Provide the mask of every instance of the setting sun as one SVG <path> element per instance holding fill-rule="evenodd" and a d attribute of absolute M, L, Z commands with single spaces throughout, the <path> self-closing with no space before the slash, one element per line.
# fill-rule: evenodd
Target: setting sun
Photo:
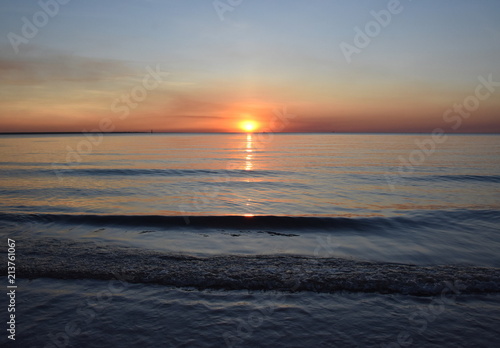
<path fill-rule="evenodd" d="M 258 126 L 257 122 L 251 120 L 247 120 L 240 123 L 240 128 L 246 132 L 253 132 Z"/>

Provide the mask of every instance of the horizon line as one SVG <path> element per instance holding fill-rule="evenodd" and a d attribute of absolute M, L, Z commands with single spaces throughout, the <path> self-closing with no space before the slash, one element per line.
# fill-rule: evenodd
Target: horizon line
<path fill-rule="evenodd" d="M 55 131 L 53 132 L 0 132 L 0 135 L 55 135 L 72 134 L 70 135 L 81 134 L 83 135 L 88 134 L 260 134 L 264 133 L 275 134 L 432 134 L 432 131 L 426 132 L 419 132 L 415 131 L 411 132 L 339 132 L 335 131 L 327 132 L 314 131 L 278 132 L 203 132 L 195 131 L 191 132 L 185 131 L 161 131 L 157 132 L 147 131 L 129 131 L 107 132 L 64 132 L 66 131 L 59 132 Z M 444 134 L 455 135 L 500 135 L 500 132 L 450 132 Z"/>

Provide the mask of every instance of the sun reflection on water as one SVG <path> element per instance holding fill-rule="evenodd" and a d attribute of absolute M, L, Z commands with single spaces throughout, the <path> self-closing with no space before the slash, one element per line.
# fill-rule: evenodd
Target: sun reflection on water
<path fill-rule="evenodd" d="M 245 160 L 246 160 L 245 169 L 246 170 L 248 171 L 253 169 L 253 161 L 252 163 L 253 157 L 253 141 L 252 134 L 247 134 L 246 148 L 245 153 L 246 151 L 246 155 Z"/>

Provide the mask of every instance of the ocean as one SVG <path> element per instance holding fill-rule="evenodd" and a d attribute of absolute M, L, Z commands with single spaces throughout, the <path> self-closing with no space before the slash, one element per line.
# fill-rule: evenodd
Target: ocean
<path fill-rule="evenodd" d="M 6 323 L 0 343 L 23 347 L 132 347 L 143 346 L 190 347 L 493 347 L 500 344 L 500 135 L 368 134 L 82 134 L 0 135 L 0 227 L 3 261 L 15 254 L 15 270 L 3 266 L 0 281 L 5 287 L 16 286 L 15 312 L 9 312 L 9 296 L 5 296 L 2 317 L 8 322 L 10 313 L 15 313 L 15 342 Z"/>

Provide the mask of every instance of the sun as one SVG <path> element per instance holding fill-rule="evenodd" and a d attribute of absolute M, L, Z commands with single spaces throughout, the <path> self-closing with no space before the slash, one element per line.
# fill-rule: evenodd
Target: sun
<path fill-rule="evenodd" d="M 252 120 L 247 120 L 240 123 L 240 128 L 246 132 L 253 132 L 258 127 L 258 123 Z"/>

